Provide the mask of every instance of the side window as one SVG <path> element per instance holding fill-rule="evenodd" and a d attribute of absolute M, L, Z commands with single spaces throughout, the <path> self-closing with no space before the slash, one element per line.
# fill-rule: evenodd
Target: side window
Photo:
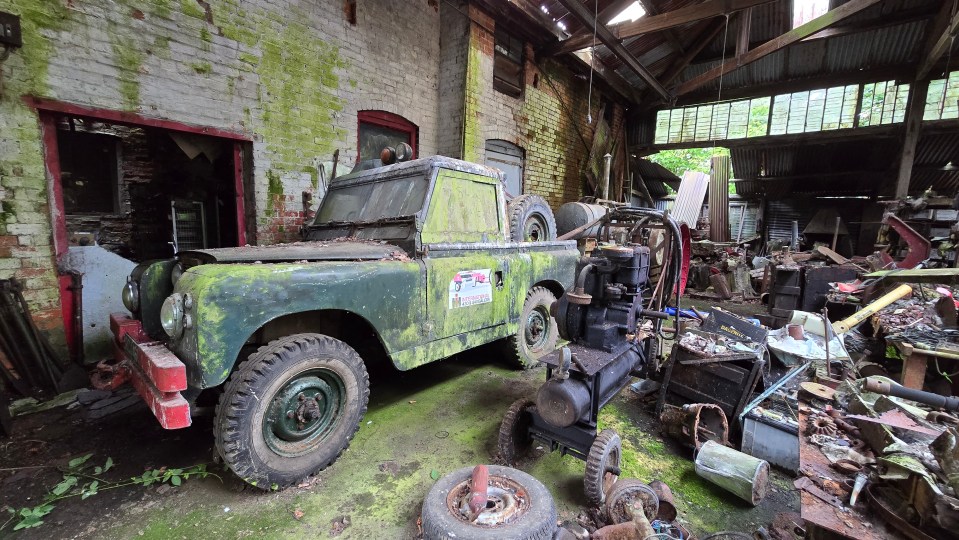
<path fill-rule="evenodd" d="M 475 176 L 455 171 L 439 170 L 422 232 L 422 243 L 473 242 L 486 242 L 502 240 L 495 179 Z"/>
<path fill-rule="evenodd" d="M 515 196 L 523 193 L 524 152 L 522 148 L 507 141 L 490 139 L 485 142 L 486 158 L 485 164 L 503 171 L 506 177 L 506 191 L 511 195 Z"/>
<path fill-rule="evenodd" d="M 494 77 L 493 86 L 495 90 L 514 97 L 518 97 L 522 94 L 524 81 L 523 60 L 523 41 L 497 27 L 494 34 L 495 42 L 494 65 Z"/>
<path fill-rule="evenodd" d="M 399 143 L 404 142 L 412 146 L 414 158 L 418 157 L 417 139 L 418 127 L 401 116 L 383 111 L 358 111 L 358 160 L 362 162 L 371 159 L 378 159 L 383 148 L 387 146 L 395 147 Z"/>

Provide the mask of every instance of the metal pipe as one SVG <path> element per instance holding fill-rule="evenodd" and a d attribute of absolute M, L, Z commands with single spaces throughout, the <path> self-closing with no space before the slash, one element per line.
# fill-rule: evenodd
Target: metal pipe
<path fill-rule="evenodd" d="M 909 285 L 903 284 L 869 304 L 862 309 L 851 316 L 832 324 L 832 328 L 835 334 L 843 334 L 849 331 L 867 319 L 875 313 L 896 301 L 911 294 L 913 290 Z"/>
<path fill-rule="evenodd" d="M 897 384 L 893 384 L 870 377 L 866 379 L 863 385 L 863 390 L 884 395 L 898 397 L 941 408 L 951 411 L 959 411 L 959 398 L 953 397 L 947 397 L 932 393 L 905 387 Z"/>
<path fill-rule="evenodd" d="M 799 242 L 798 221 L 791 221 L 791 249 L 795 251 L 799 249 Z"/>
<path fill-rule="evenodd" d="M 489 471 L 486 465 L 480 464 L 474 467 L 471 480 L 471 490 L 468 503 L 468 506 L 471 512 L 471 516 L 474 521 L 482 511 L 486 509 L 488 498 Z"/>
<path fill-rule="evenodd" d="M 604 161 L 603 168 L 603 178 L 601 196 L 602 199 L 609 199 L 609 183 L 611 171 L 611 164 L 612 156 L 610 153 L 606 153 L 603 157 Z"/>

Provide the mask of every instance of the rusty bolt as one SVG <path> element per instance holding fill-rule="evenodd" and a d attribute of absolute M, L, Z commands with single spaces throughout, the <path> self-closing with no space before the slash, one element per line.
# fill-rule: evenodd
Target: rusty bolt
<path fill-rule="evenodd" d="M 319 393 L 314 396 L 315 401 L 319 402 L 322 401 L 323 396 Z"/>
<path fill-rule="evenodd" d="M 288 411 L 287 414 L 287 418 L 291 418 L 290 419 L 294 418 L 294 412 L 292 411 Z"/>
<path fill-rule="evenodd" d="M 299 401 L 303 401 L 305 399 L 305 395 L 304 393 L 300 393 L 297 398 L 298 398 Z"/>

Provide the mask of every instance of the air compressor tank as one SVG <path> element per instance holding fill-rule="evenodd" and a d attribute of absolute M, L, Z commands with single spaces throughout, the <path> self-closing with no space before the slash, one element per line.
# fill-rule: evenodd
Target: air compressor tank
<path fill-rule="evenodd" d="M 608 210 L 605 206 L 576 202 L 570 202 L 561 206 L 555 214 L 555 218 L 557 227 L 557 234 L 561 236 L 577 228 L 588 224 L 598 219 L 606 214 Z M 578 239 L 598 236 L 601 225 L 597 224 L 573 236 L 571 239 Z"/>

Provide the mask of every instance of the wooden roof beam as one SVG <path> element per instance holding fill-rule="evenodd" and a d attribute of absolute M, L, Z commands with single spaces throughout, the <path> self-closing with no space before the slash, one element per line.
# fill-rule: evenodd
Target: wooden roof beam
<path fill-rule="evenodd" d="M 584 5 L 577 0 L 559 0 L 570 13 L 586 27 L 591 28 L 595 26 L 597 38 L 613 52 L 629 69 L 633 71 L 664 100 L 669 101 L 671 97 L 669 93 L 649 70 L 644 66 L 615 38 L 606 25 L 598 23 Z"/>
<path fill-rule="evenodd" d="M 588 50 L 572 52 L 571 57 L 582 63 L 584 67 L 588 69 L 591 67 L 599 77 L 605 81 L 612 89 L 634 105 L 641 103 L 641 97 L 638 91 L 617 73 L 611 69 L 597 56 L 593 57 L 591 62 L 592 53 Z"/>
<path fill-rule="evenodd" d="M 704 2 L 649 17 L 644 17 L 634 21 L 617 25 L 613 30 L 614 35 L 619 39 L 623 39 L 687 24 L 705 19 L 722 16 L 738 11 L 772 2 L 777 0 L 706 0 Z"/>
<path fill-rule="evenodd" d="M 959 11 L 953 13 L 954 2 L 945 1 L 942 6 L 935 20 L 931 23 L 930 28 L 923 51 L 923 61 L 917 71 L 916 80 L 923 80 L 927 77 L 935 64 L 952 45 L 959 23 Z"/>
<path fill-rule="evenodd" d="M 569 38 L 544 49 L 541 53 L 546 56 L 551 56 L 583 49 L 592 45 L 593 35 L 591 26 L 588 28 L 584 28 Z M 605 8 L 599 12 L 598 19 L 602 24 L 606 24 L 636 0 L 615 0 Z"/>
<path fill-rule="evenodd" d="M 876 4 L 881 0 L 852 0 L 847 3 L 826 13 L 767 42 L 744 54 L 733 58 L 699 76 L 682 83 L 677 89 L 676 95 L 684 95 L 725 74 L 769 55 L 835 24 L 862 11 Z"/>

